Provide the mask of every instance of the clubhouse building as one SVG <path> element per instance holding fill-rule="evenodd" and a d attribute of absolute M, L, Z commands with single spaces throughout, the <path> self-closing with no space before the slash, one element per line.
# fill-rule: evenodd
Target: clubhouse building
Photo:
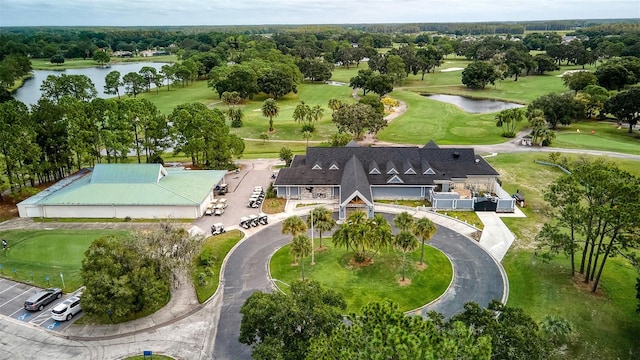
<path fill-rule="evenodd" d="M 348 212 L 358 210 L 366 212 L 371 217 L 374 213 L 374 200 L 430 200 L 433 209 L 483 211 L 514 212 L 515 200 L 499 186 L 498 179 L 499 173 L 481 157 L 476 155 L 473 148 L 441 148 L 432 141 L 422 147 L 360 147 L 354 141 L 343 147 L 308 147 L 305 155 L 296 155 L 288 168 L 281 169 L 274 183 L 278 197 L 303 200 L 326 199 L 337 201 L 340 219 L 345 219 Z"/>

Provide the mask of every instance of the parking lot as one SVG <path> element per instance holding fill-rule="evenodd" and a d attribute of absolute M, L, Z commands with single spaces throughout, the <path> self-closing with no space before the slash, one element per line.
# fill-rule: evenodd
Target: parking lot
<path fill-rule="evenodd" d="M 51 304 L 47 305 L 43 311 L 28 311 L 24 309 L 24 303 L 27 298 L 39 290 L 39 288 L 29 285 L 12 281 L 4 278 L 0 278 L 0 315 L 6 316 L 38 326 L 40 326 L 51 331 L 62 331 L 77 319 L 82 316 L 82 311 L 71 320 L 61 322 L 51 319 L 51 311 L 55 306 L 71 296 L 71 294 L 65 294 L 59 299 L 54 300 Z"/>
<path fill-rule="evenodd" d="M 193 222 L 199 229 L 208 236 L 211 232 L 211 226 L 215 223 L 223 223 L 226 229 L 239 228 L 240 218 L 260 214 L 260 208 L 251 208 L 247 206 L 254 187 L 258 186 L 262 186 L 266 192 L 269 185 L 273 180 L 271 177 L 275 171 L 271 167 L 282 162 L 271 159 L 269 160 L 254 160 L 245 162 L 241 162 L 241 168 L 238 173 L 230 172 L 225 176 L 225 180 L 229 188 L 229 192 L 222 196 L 216 196 L 216 198 L 226 198 L 228 205 L 222 215 L 203 216 Z"/>

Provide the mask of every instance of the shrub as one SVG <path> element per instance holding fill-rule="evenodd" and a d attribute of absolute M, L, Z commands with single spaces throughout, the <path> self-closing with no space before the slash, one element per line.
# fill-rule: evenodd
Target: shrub
<path fill-rule="evenodd" d="M 200 261 L 201 265 L 208 266 L 212 266 L 216 259 L 215 255 L 213 253 L 211 248 L 205 248 L 200 254 Z"/>

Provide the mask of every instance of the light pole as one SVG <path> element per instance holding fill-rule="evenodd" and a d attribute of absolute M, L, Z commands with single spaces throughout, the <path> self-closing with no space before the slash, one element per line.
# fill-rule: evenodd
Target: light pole
<path fill-rule="evenodd" d="M 311 265 L 315 265 L 314 250 L 314 229 L 313 212 L 314 208 L 312 208 L 311 213 Z"/>

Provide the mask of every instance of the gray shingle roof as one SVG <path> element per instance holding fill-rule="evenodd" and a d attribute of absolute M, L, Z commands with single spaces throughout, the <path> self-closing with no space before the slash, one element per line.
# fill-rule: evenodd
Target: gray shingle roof
<path fill-rule="evenodd" d="M 341 196 L 340 203 L 343 204 L 351 199 L 352 195 L 357 192 L 362 195 L 363 198 L 371 204 L 373 203 L 371 191 L 369 183 L 367 179 L 367 175 L 362 164 L 354 154 L 347 162 L 346 162 L 343 173 L 340 185 L 341 185 Z"/>
<path fill-rule="evenodd" d="M 416 147 L 308 147 L 306 155 L 297 155 L 289 168 L 281 169 L 274 185 L 337 185 L 342 183 L 346 163 L 355 155 L 370 185 L 385 185 L 389 176 L 374 175 L 368 174 L 375 165 L 383 175 L 390 169 L 382 169 L 377 165 L 393 163 L 405 185 L 430 185 L 439 180 L 449 180 L 453 178 L 465 178 L 469 176 L 499 176 L 498 172 L 494 169 L 483 159 L 475 155 L 474 148 L 441 148 L 431 142 L 422 148 Z M 411 164 L 416 171 L 417 175 L 405 175 L 399 166 L 406 162 Z M 328 171 L 328 164 L 334 162 L 338 164 L 339 170 Z M 325 164 L 322 170 L 312 170 L 313 165 L 317 163 Z M 422 174 L 429 168 L 433 169 L 436 174 Z M 418 163 L 422 171 L 417 170 Z"/>

